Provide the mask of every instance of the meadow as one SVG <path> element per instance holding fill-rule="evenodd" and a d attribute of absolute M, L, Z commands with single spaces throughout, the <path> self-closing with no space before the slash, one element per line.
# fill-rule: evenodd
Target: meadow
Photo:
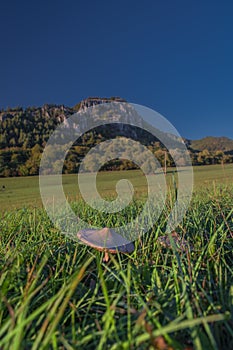
<path fill-rule="evenodd" d="M 29 176 L 27 177 L 16 177 L 0 178 L 0 212 L 25 207 L 41 207 L 42 205 L 39 188 L 39 176 Z M 147 184 L 145 178 L 140 170 L 134 170 L 130 171 L 100 172 L 97 178 L 97 187 L 101 195 L 105 197 L 113 197 L 116 195 L 115 188 L 116 182 L 122 178 L 129 179 L 133 185 L 136 197 L 140 198 L 146 194 L 147 188 Z M 233 183 L 233 164 L 228 164 L 223 167 L 221 165 L 201 166 L 194 166 L 194 190 L 201 190 L 214 185 L 222 184 L 229 185 Z M 63 176 L 63 181 L 64 191 L 69 201 L 75 201 L 81 198 L 77 182 L 77 174 L 68 174 Z M 173 177 L 174 168 L 168 168 L 167 179 L 168 186 L 170 186 L 173 181 L 172 177 Z"/>
<path fill-rule="evenodd" d="M 195 183 L 192 202 L 182 222 L 175 231 L 188 242 L 186 250 L 182 251 L 172 242 L 170 250 L 161 246 L 157 238 L 164 235 L 167 220 L 174 198 L 174 190 L 172 186 L 173 173 L 170 168 L 167 177 L 170 192 L 164 209 L 158 221 L 150 231 L 135 241 L 135 251 L 129 255 L 110 255 L 110 259 L 107 263 L 103 262 L 103 253 L 76 242 L 61 233 L 51 222 L 41 204 L 37 177 L 17 178 L 0 178 L 0 203 L 1 207 L 0 240 L 0 349 L 68 349 L 117 349 L 153 349 L 162 350 L 183 349 L 224 350 L 233 348 L 233 177 L 233 164 L 225 166 L 213 166 L 195 167 Z M 115 195 L 115 182 L 123 176 L 130 179 L 135 187 L 136 197 L 122 215 L 111 214 L 99 215 L 83 202 L 77 189 L 75 175 L 65 175 L 63 180 L 65 192 L 75 212 L 82 212 L 83 218 L 100 227 L 119 225 L 130 220 L 136 213 L 140 212 L 146 190 L 146 183 L 138 170 L 129 172 L 101 173 L 98 177 L 98 187 L 102 195 L 109 198 Z"/>

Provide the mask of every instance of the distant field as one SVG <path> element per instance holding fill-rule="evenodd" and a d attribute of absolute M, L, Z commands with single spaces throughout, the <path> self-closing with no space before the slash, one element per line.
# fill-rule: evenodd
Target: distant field
<path fill-rule="evenodd" d="M 4 178 L 0 178 L 0 203 L 1 211 L 10 210 L 16 208 L 20 208 L 25 206 L 40 207 L 41 203 L 39 188 L 39 179 L 38 175 L 33 177 Z M 132 182 L 136 196 L 146 195 L 147 191 L 147 184 L 145 178 L 140 170 L 134 170 L 130 171 L 100 172 L 97 178 L 97 188 L 102 196 L 112 196 L 116 195 L 115 188 L 117 181 L 123 178 L 127 178 Z M 194 189 L 198 189 L 213 185 L 213 183 L 232 184 L 233 182 L 233 164 L 229 164 L 222 167 L 221 165 L 205 166 L 200 166 L 194 167 L 194 177 L 195 181 L 194 185 Z M 81 197 L 80 195 L 77 183 L 77 177 L 76 173 L 71 175 L 64 175 L 63 182 L 65 192 L 69 200 L 75 200 Z M 167 180 L 168 184 L 171 183 L 172 177 L 173 169 L 168 169 Z"/>

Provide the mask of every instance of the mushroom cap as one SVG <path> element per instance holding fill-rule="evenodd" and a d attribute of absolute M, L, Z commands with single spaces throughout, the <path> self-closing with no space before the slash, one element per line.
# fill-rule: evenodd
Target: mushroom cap
<path fill-rule="evenodd" d="M 177 250 L 183 252 L 190 248 L 192 250 L 193 246 L 189 244 L 187 240 L 186 240 L 182 237 L 176 232 L 175 231 L 171 233 L 171 235 L 174 241 Z M 164 235 L 166 236 L 159 236 L 157 240 L 158 242 L 162 247 L 172 249 L 172 245 L 170 239 L 168 235 Z"/>
<path fill-rule="evenodd" d="M 134 244 L 123 237 L 112 229 L 106 227 L 102 229 L 86 229 L 80 230 L 77 234 L 78 239 L 85 244 L 98 250 L 103 251 L 107 251 L 114 254 L 118 252 L 125 253 L 129 253 L 133 252 L 134 248 Z"/>

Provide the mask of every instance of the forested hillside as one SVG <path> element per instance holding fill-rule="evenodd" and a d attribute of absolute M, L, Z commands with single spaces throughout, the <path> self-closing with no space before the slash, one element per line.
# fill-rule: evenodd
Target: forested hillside
<path fill-rule="evenodd" d="M 194 140 L 190 141 L 191 148 L 194 150 L 202 151 L 206 149 L 211 152 L 221 150 L 225 152 L 232 152 L 233 150 L 233 140 L 230 139 L 226 137 L 213 137 L 209 136 L 199 140 Z"/>
<path fill-rule="evenodd" d="M 86 108 L 94 104 L 116 101 L 124 102 L 124 100 L 118 97 L 107 98 L 101 99 L 97 97 L 85 99 L 72 108 L 61 105 L 50 105 L 46 104 L 41 107 L 29 107 L 25 109 L 18 107 L 0 111 L 0 176 L 4 177 L 11 176 L 16 176 L 37 175 L 39 171 L 40 158 L 44 147 L 50 136 L 57 126 L 74 113 L 83 108 Z M 70 150 L 66 158 L 63 169 L 64 173 L 73 173 L 78 171 L 80 163 L 85 154 L 95 145 L 110 138 L 122 136 L 131 138 L 136 140 L 138 139 L 152 151 L 163 166 L 164 162 L 166 149 L 159 141 L 146 132 L 136 127 L 122 127 L 117 129 L 111 125 L 107 128 L 99 127 L 84 135 L 76 142 Z M 225 138 L 217 138 L 209 137 L 198 141 L 185 140 L 187 146 L 189 150 L 194 165 L 225 163 L 229 163 L 233 162 L 233 140 Z M 105 164 L 102 169 L 106 170 L 133 169 L 138 167 L 128 160 L 115 160 Z M 166 160 L 168 167 L 173 165 L 172 158 L 167 153 Z M 90 160 L 88 170 L 92 170 L 91 164 L 94 163 Z M 150 170 L 150 164 L 148 164 L 148 173 Z M 56 167 L 56 164 L 51 165 Z"/>

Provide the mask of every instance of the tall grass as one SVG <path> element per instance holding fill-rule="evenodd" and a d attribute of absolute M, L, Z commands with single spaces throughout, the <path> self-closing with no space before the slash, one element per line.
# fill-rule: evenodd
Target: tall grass
<path fill-rule="evenodd" d="M 233 187 L 213 186 L 211 190 L 196 193 L 182 224 L 177 228 L 177 232 L 189 242 L 191 248 L 181 254 L 174 246 L 170 250 L 161 247 L 156 238 L 164 234 L 168 208 L 163 213 L 154 228 L 135 243 L 135 251 L 130 255 L 111 255 L 108 263 L 103 262 L 101 253 L 71 240 L 56 230 L 42 209 L 23 209 L 3 214 L 0 225 L 0 349 L 100 349 L 183 349 L 187 348 L 204 349 L 233 349 L 233 233 Z M 102 218 L 81 202 L 73 203 L 74 209 L 81 212 L 95 224 L 108 226 L 121 225 L 121 220 L 129 220 L 140 208 L 140 203 L 134 201 L 123 217 L 111 215 Z"/>

